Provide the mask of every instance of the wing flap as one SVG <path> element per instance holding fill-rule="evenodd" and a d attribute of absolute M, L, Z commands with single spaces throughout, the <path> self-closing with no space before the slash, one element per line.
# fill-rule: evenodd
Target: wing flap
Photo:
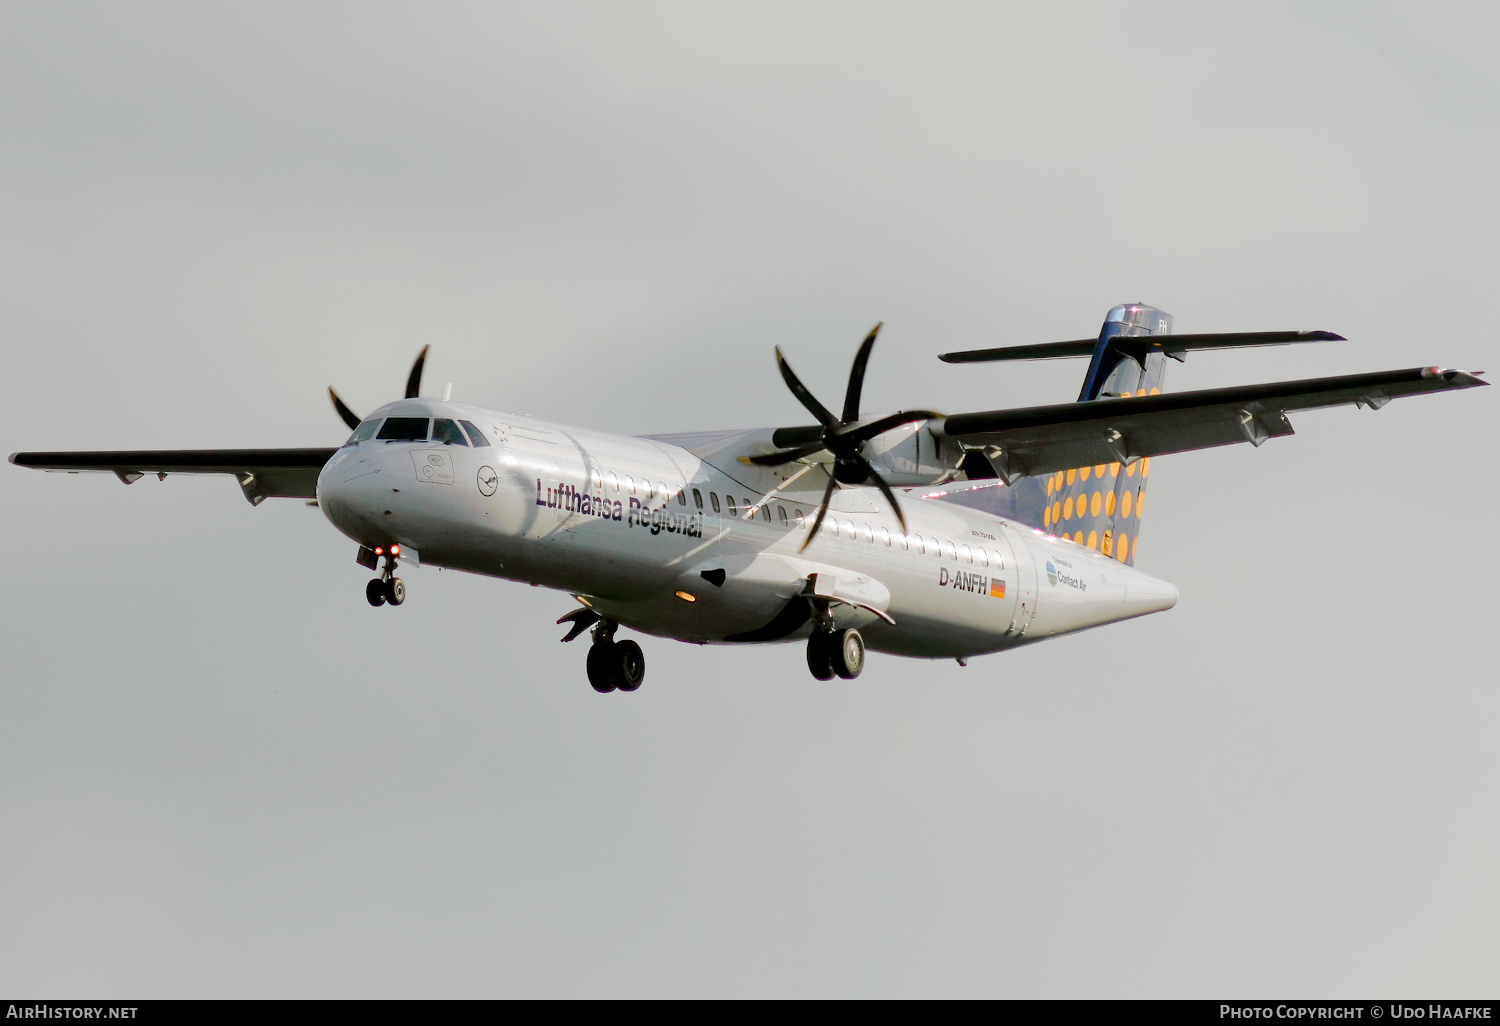
<path fill-rule="evenodd" d="M 316 498 L 317 479 L 322 468 L 337 450 L 333 448 L 297 448 L 293 449 L 236 449 L 14 453 L 8 459 L 15 465 L 54 472 L 112 472 L 126 485 L 146 474 L 222 474 L 234 476 L 250 503 L 256 504 L 268 497 Z"/>
<path fill-rule="evenodd" d="M 1405 370 L 1076 403 L 949 416 L 938 425 L 942 433 L 984 453 L 999 474 L 1008 480 L 1086 465 L 1115 462 L 1130 463 L 1144 457 L 1245 442 L 1258 446 L 1268 438 L 1293 434 L 1286 413 L 1353 403 L 1379 409 L 1391 399 L 1489 384 L 1470 372 L 1433 368 Z"/>

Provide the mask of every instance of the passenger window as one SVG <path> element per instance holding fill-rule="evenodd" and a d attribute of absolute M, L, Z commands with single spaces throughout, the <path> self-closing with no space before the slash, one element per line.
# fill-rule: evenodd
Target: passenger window
<path fill-rule="evenodd" d="M 954 544 L 950 541 L 944 541 L 944 548 L 950 560 L 957 561 L 958 557 L 958 553 Z"/>
<path fill-rule="evenodd" d="M 890 535 L 886 527 L 883 526 L 879 529 L 881 538 L 884 543 L 885 547 L 890 548 L 892 544 Z"/>
<path fill-rule="evenodd" d="M 629 494 L 634 495 L 636 494 L 636 485 L 632 475 L 626 475 L 624 478 L 624 482 L 629 492 Z"/>
<path fill-rule="evenodd" d="M 966 562 L 970 563 L 974 562 L 973 554 L 969 546 L 965 543 L 961 545 L 962 554 Z"/>
<path fill-rule="evenodd" d="M 687 502 L 685 490 L 679 489 L 676 494 L 676 498 L 680 506 L 686 506 L 686 502 Z"/>
<path fill-rule="evenodd" d="M 794 508 L 794 515 L 795 525 L 799 530 L 804 528 L 806 525 L 803 511 Z"/>
<path fill-rule="evenodd" d="M 658 482 L 658 492 L 664 507 L 670 499 L 672 494 L 665 482 Z"/>
<path fill-rule="evenodd" d="M 703 509 L 703 501 L 701 492 L 695 488 L 692 491 L 694 506 L 699 510 Z"/>
<path fill-rule="evenodd" d="M 917 552 L 925 554 L 925 548 L 922 536 L 915 534 L 910 536 L 911 544 L 916 547 Z"/>
<path fill-rule="evenodd" d="M 761 510 L 763 518 L 767 523 L 772 522 L 772 516 L 769 505 L 762 506 Z"/>
<path fill-rule="evenodd" d="M 389 441 L 427 441 L 429 418 L 393 417 L 387 419 L 377 435 L 377 439 Z"/>
<path fill-rule="evenodd" d="M 489 447 L 491 444 L 485 435 L 473 423 L 466 421 L 459 421 L 460 425 L 466 430 L 472 442 L 474 447 Z"/>
<path fill-rule="evenodd" d="M 652 483 L 647 479 L 643 479 L 642 484 L 643 496 L 645 500 L 649 502 L 653 497 L 653 490 Z"/>
<path fill-rule="evenodd" d="M 468 447 L 468 442 L 456 422 L 448 419 L 438 419 L 434 421 L 432 441 L 450 445 L 460 445 Z"/>
<path fill-rule="evenodd" d="M 982 566 L 988 567 L 989 563 L 987 550 L 982 547 L 978 547 L 978 553 L 980 560 Z"/>
<path fill-rule="evenodd" d="M 851 541 L 857 539 L 856 529 L 854 523 L 851 521 L 845 520 L 844 526 Z"/>
<path fill-rule="evenodd" d="M 719 498 L 715 492 L 710 491 L 709 496 L 713 512 L 717 513 L 721 512 L 720 502 Z"/>
<path fill-rule="evenodd" d="M 840 533 L 838 521 L 832 517 L 827 517 L 826 521 L 833 537 L 838 538 Z"/>
<path fill-rule="evenodd" d="M 606 475 L 606 479 L 611 489 L 613 489 L 617 494 L 619 491 L 619 482 L 614 472 L 608 472 Z"/>
<path fill-rule="evenodd" d="M 727 510 L 730 516 L 738 516 L 738 511 L 733 496 L 730 494 L 726 494 L 725 499 L 727 506 Z"/>
<path fill-rule="evenodd" d="M 380 419 L 372 419 L 361 423 L 354 432 L 346 444 L 357 443 L 372 438 L 382 422 Z"/>
<path fill-rule="evenodd" d="M 746 497 L 743 501 L 743 507 L 748 515 L 754 515 L 749 513 L 755 505 L 751 500 Z"/>
<path fill-rule="evenodd" d="M 781 526 L 785 527 L 789 526 L 788 515 L 784 506 L 778 505 L 777 509 L 778 513 L 778 516 Z"/>

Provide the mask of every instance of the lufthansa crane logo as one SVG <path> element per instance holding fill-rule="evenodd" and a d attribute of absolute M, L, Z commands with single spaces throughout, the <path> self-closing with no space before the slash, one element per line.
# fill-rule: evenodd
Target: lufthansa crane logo
<path fill-rule="evenodd" d="M 498 484 L 498 476 L 495 470 L 486 464 L 477 471 L 477 487 L 481 494 L 487 497 L 494 495 Z"/>

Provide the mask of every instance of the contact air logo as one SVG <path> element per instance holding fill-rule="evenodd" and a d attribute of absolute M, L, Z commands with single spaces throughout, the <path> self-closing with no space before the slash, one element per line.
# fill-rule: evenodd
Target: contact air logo
<path fill-rule="evenodd" d="M 1049 584 L 1053 586 L 1060 584 L 1073 588 L 1081 592 L 1086 591 L 1088 585 L 1073 573 L 1073 564 L 1061 559 L 1054 560 L 1049 560 L 1046 564 L 1046 570 Z"/>

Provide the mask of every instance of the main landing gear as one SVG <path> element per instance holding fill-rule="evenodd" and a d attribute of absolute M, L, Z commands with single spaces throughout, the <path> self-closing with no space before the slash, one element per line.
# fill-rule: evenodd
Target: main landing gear
<path fill-rule="evenodd" d="M 644 678 L 645 668 L 644 654 L 640 646 L 632 640 L 615 641 L 613 636 L 618 626 L 611 621 L 602 619 L 593 627 L 593 639 L 586 662 L 588 680 L 596 692 L 603 693 L 614 691 L 633 692 L 639 688 Z"/>
<path fill-rule="evenodd" d="M 405 602 L 406 590 L 403 582 L 393 575 L 398 563 L 390 553 L 386 553 L 384 565 L 380 577 L 369 581 L 365 590 L 367 600 L 371 606 L 376 607 L 386 604 L 398 606 Z"/>
<path fill-rule="evenodd" d="M 807 663 L 812 675 L 820 681 L 830 680 L 835 676 L 845 679 L 854 679 L 861 673 L 865 660 L 865 650 L 862 638 L 857 629 L 829 630 L 818 629 L 809 637 L 807 649 Z"/>
<path fill-rule="evenodd" d="M 592 642 L 586 663 L 588 679 L 594 690 L 600 693 L 619 691 L 632 692 L 638 689 L 643 681 L 645 670 L 644 654 L 636 642 L 629 640 L 615 642 L 614 636 L 619 624 L 605 618 L 590 608 L 578 608 L 564 615 L 557 622 L 571 624 L 567 634 L 560 640 L 566 644 L 589 630 L 592 634 Z"/>

